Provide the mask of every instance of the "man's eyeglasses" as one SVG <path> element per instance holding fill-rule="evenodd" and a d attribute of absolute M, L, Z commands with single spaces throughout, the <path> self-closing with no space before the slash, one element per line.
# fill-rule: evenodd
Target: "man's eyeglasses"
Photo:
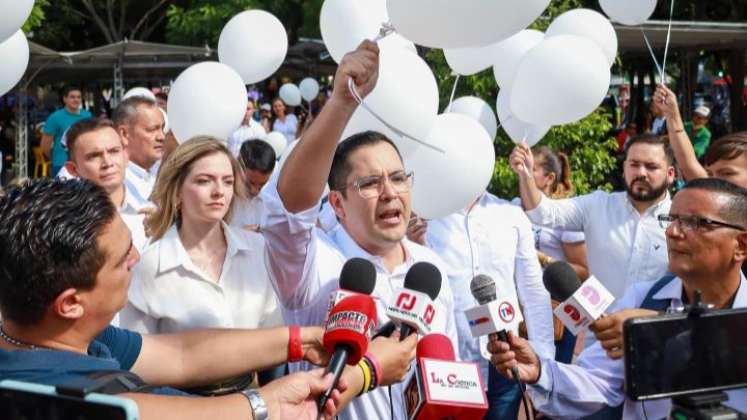
<path fill-rule="evenodd" d="M 735 229 L 741 231 L 747 230 L 745 227 L 737 225 L 697 216 L 658 215 L 658 220 L 661 227 L 665 229 L 669 227 L 672 223 L 677 222 L 680 228 L 687 231 L 710 230 L 721 227 Z"/>
<path fill-rule="evenodd" d="M 379 175 L 363 177 L 357 179 L 348 185 L 357 191 L 362 198 L 367 199 L 378 197 L 383 193 L 387 179 L 391 186 L 393 191 L 398 194 L 406 193 L 410 191 L 413 183 L 414 176 L 413 172 L 397 171 L 385 177 Z"/>

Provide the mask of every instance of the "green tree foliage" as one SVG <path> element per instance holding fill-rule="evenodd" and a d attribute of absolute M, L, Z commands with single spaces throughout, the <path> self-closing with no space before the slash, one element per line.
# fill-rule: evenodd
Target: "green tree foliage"
<path fill-rule="evenodd" d="M 222 28 L 232 16 L 242 11 L 250 9 L 262 9 L 274 14 L 282 21 L 289 35 L 289 41 L 292 45 L 301 37 L 320 37 L 318 19 L 323 0 L 228 0 L 220 2 L 209 0 L 193 0 L 177 4 L 171 4 L 167 12 L 168 18 L 166 37 L 167 41 L 177 44 L 188 45 L 205 45 L 216 46 Z"/>
<path fill-rule="evenodd" d="M 610 112 L 604 108 L 600 108 L 579 122 L 568 125 L 553 127 L 540 143 L 569 155 L 573 174 L 572 177 L 577 193 L 586 193 L 598 188 L 611 189 L 611 184 L 607 181 L 615 166 L 614 152 L 617 146 L 616 141 L 608 135 L 612 127 Z M 508 198 L 518 195 L 516 177 L 508 163 L 508 156 L 515 145 L 500 128 L 495 140 L 496 162 L 494 173 L 489 189 L 499 197 Z M 469 95 L 480 97 L 494 108 L 496 102 L 498 90 L 491 68 L 475 75 L 467 77 L 460 77 L 454 98 Z M 441 109 L 445 109 L 448 105 L 455 79 L 444 57 L 442 50 L 432 49 L 426 55 L 426 59 L 434 70 L 439 88 Z M 552 2 L 547 11 L 531 27 L 535 29 L 545 30 L 553 18 L 567 10 L 582 6 L 582 0 L 562 0 Z"/>

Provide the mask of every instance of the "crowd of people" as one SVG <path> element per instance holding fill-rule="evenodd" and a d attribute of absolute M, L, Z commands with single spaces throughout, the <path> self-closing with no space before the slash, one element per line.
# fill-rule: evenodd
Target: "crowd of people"
<path fill-rule="evenodd" d="M 376 43 L 366 42 L 339 63 L 330 99 L 302 132 L 279 98 L 255 121 L 256 104 L 250 100 L 242 126 L 227 140 L 202 135 L 179 143 L 165 128 L 163 104 L 140 96 L 126 99 L 114 110 L 112 119 L 91 118 L 80 110 L 80 90 L 66 90 L 65 107 L 50 117 L 43 142 L 52 149 L 54 174 L 64 169 L 72 179 L 37 179 L 6 189 L 0 200 L 0 378 L 57 385 L 111 370 L 132 376 L 120 394 L 137 402 L 142 419 L 237 418 L 317 419 L 317 398 L 333 385 L 332 398 L 321 408 L 323 416 L 350 419 L 407 419 L 404 394 L 416 353 L 418 334 L 381 336 L 370 341 L 366 358 L 376 369 L 374 381 L 365 366 L 347 366 L 337 384 L 319 368 L 330 361 L 322 340 L 331 294 L 338 288 L 341 269 L 353 257 L 369 260 L 375 268 L 374 297 L 380 326 L 388 322 L 386 307 L 414 264 L 429 261 L 442 274 L 431 332 L 446 335 L 460 359 L 481 364 L 489 406 L 486 419 L 517 419 L 522 393 L 511 372 L 516 367 L 534 408 L 553 418 L 645 418 L 665 418 L 672 406 L 668 399 L 642 405 L 625 397 L 622 326 L 627 318 L 652 315 L 693 301 L 696 290 L 717 309 L 747 307 L 744 267 L 747 248 L 747 133 L 733 133 L 701 148 L 702 119 L 683 124 L 674 92 L 659 86 L 652 101 L 667 128 L 665 137 L 653 134 L 631 136 L 623 143 L 625 191 L 574 196 L 569 157 L 548 147 L 515 146 L 509 161 L 519 180 L 518 197 L 511 202 L 485 191 L 462 210 L 441 219 L 423 220 L 411 212 L 413 177 L 392 139 L 371 130 L 339 140 L 358 103 L 346 87 L 351 78 L 364 98 L 377 85 L 379 53 Z M 593 323 L 581 346 L 574 335 L 553 319 L 553 302 L 542 280 L 543 268 L 557 260 L 566 261 L 581 280 L 594 276 L 618 299 L 609 315 Z M 490 361 L 482 356 L 484 344 L 472 337 L 465 311 L 477 305 L 469 284 L 477 274 L 494 278 L 499 295 L 519 298 L 525 321 L 521 334 L 509 334 L 508 342 L 489 339 Z M 260 139 L 271 130 L 299 140 L 279 165 L 273 148 Z M 728 404 L 747 412 L 747 391 L 730 391 Z M 678 171 L 687 183 L 672 196 Z"/>

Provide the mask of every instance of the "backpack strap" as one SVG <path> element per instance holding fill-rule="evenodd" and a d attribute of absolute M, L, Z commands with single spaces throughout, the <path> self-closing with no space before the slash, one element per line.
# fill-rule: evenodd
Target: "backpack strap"
<path fill-rule="evenodd" d="M 671 299 L 657 299 L 653 297 L 676 278 L 675 274 L 668 273 L 656 282 L 649 290 L 644 299 L 639 307 L 643 309 L 648 309 L 660 312 L 664 312 L 671 306 Z"/>

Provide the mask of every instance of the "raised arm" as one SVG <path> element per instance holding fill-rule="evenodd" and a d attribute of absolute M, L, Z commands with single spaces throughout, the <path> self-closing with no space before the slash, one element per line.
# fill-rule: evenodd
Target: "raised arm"
<path fill-rule="evenodd" d="M 356 50 L 346 55 L 340 63 L 335 75 L 334 89 L 331 97 L 289 156 L 280 174 L 278 182 L 278 192 L 285 207 L 289 212 L 296 213 L 316 205 L 323 193 L 328 177 L 336 147 L 347 124 L 358 104 L 348 90 L 348 80 L 352 78 L 360 95 L 364 97 L 372 91 L 378 78 L 379 58 L 379 49 L 375 42 L 364 41 Z"/>
<path fill-rule="evenodd" d="M 684 128 L 684 124 L 679 109 L 676 95 L 668 88 L 664 85 L 659 85 L 656 90 L 654 97 L 654 104 L 662 113 L 666 118 L 669 142 L 674 153 L 676 161 L 685 180 L 687 181 L 698 178 L 705 178 L 709 176 L 706 171 L 698 161 L 691 141 Z"/>
<path fill-rule="evenodd" d="M 520 196 L 523 208 L 527 211 L 534 209 L 538 206 L 542 198 L 542 193 L 536 185 L 533 174 L 534 161 L 533 155 L 529 147 L 525 144 L 517 144 L 511 154 L 509 160 L 511 167 L 518 176 L 519 180 Z"/>

